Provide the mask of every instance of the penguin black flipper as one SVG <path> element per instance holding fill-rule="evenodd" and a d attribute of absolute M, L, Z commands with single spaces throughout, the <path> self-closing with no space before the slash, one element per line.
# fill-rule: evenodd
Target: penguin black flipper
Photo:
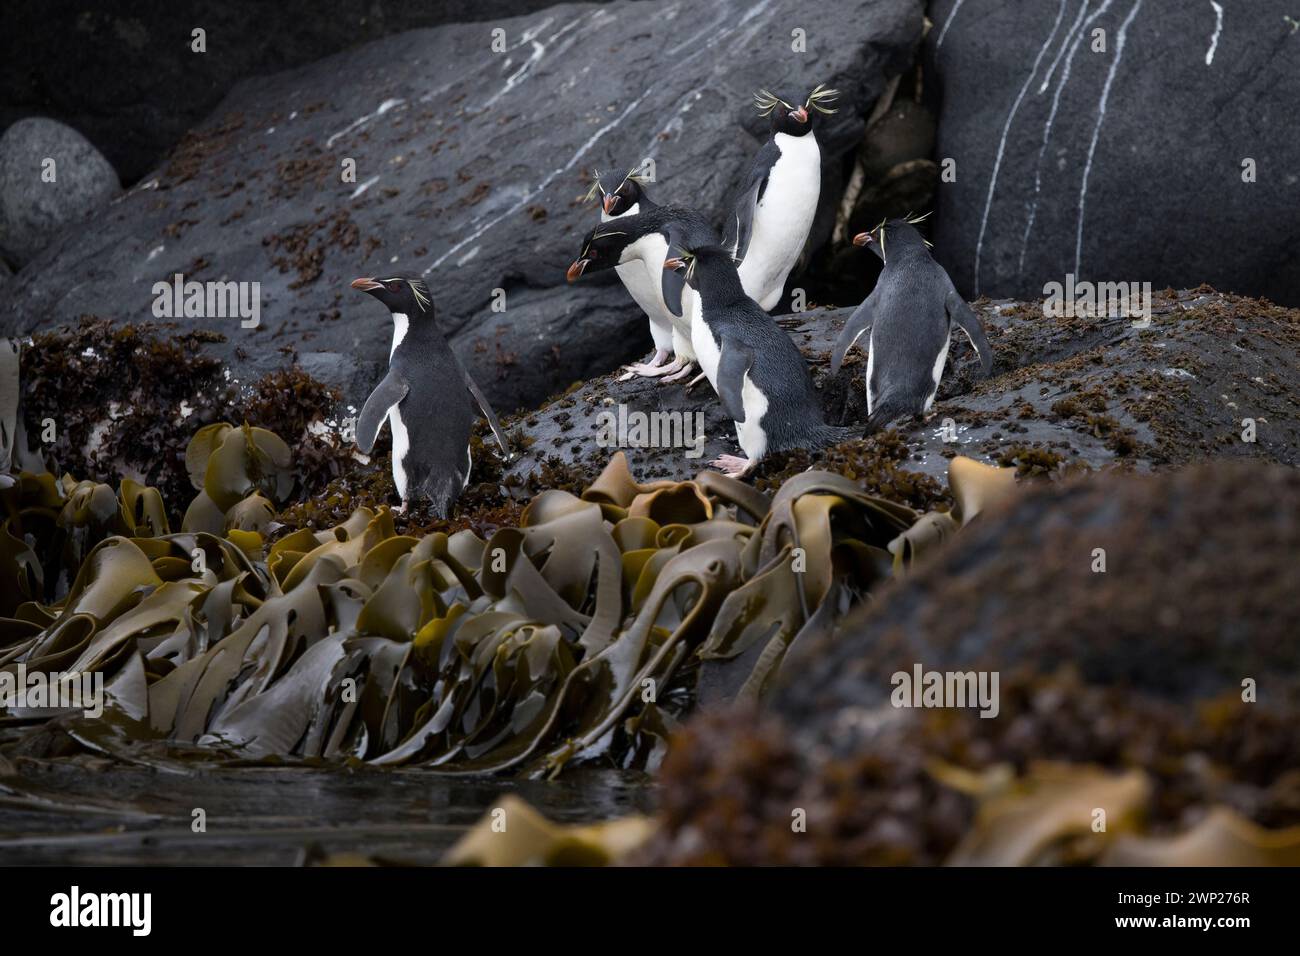
<path fill-rule="evenodd" d="M 753 231 L 753 223 L 759 200 L 766 183 L 766 178 L 752 184 L 738 201 L 728 226 L 727 233 L 724 244 L 736 261 L 742 261 L 747 253 Z"/>
<path fill-rule="evenodd" d="M 737 201 L 723 244 L 729 249 L 734 260 L 742 262 L 747 252 L 753 232 L 753 224 L 758 204 L 762 199 L 773 167 L 781 156 L 780 149 L 774 141 L 768 140 L 758 152 L 750 169 L 744 190 Z"/>
<path fill-rule="evenodd" d="M 731 418 L 738 423 L 744 423 L 746 416 L 743 400 L 744 379 L 753 362 L 754 354 L 751 349 L 732 338 L 725 338 L 722 343 L 717 375 L 717 391 L 724 407 Z"/>
<path fill-rule="evenodd" d="M 664 268 L 661 280 L 661 288 L 665 305 L 673 315 L 680 318 L 683 314 L 682 297 L 685 285 L 685 277 L 682 271 Z M 666 258 L 680 258 L 683 253 L 684 232 L 676 223 L 668 225 L 664 231 L 667 244 Z"/>
<path fill-rule="evenodd" d="M 471 394 L 489 425 L 497 442 L 507 459 L 512 457 L 504 432 L 489 402 L 479 388 L 467 369 L 461 366 L 461 371 L 466 387 Z"/>
<path fill-rule="evenodd" d="M 949 319 L 960 327 L 966 333 L 980 360 L 983 375 L 986 379 L 991 374 L 992 362 L 992 350 L 978 317 L 955 289 L 949 291 L 945 302 L 945 306 Z"/>
<path fill-rule="evenodd" d="M 379 431 L 393 407 L 405 397 L 409 389 L 409 384 L 401 374 L 390 368 L 389 372 L 370 394 L 363 408 L 356 427 L 356 441 L 359 449 L 365 454 L 369 454 L 373 447 Z"/>
<path fill-rule="evenodd" d="M 831 375 L 837 374 L 847 353 L 861 336 L 870 329 L 872 322 L 872 300 L 875 294 L 873 289 L 872 295 L 868 296 L 847 320 L 835 343 L 832 353 Z"/>

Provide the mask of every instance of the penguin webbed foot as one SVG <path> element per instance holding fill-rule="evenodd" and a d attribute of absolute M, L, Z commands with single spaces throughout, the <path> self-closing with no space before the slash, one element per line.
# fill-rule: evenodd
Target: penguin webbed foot
<path fill-rule="evenodd" d="M 739 479 L 745 476 L 756 466 L 757 462 L 741 457 L 729 455 L 721 455 L 709 464 L 723 473 L 726 477 Z"/>
<path fill-rule="evenodd" d="M 665 375 L 661 380 L 661 384 L 674 383 L 683 379 L 694 369 L 694 362 L 684 362 L 679 369 L 670 375 Z"/>
<path fill-rule="evenodd" d="M 703 372 L 699 372 L 684 388 L 684 390 L 689 392 L 701 381 L 707 379 L 707 373 Z"/>
<path fill-rule="evenodd" d="M 636 376 L 647 377 L 657 377 L 673 373 L 680 368 L 680 360 L 676 359 L 671 363 L 666 362 L 670 353 L 666 350 L 658 350 L 648 363 L 634 363 L 626 366 L 624 374 L 620 376 L 619 381 L 626 381 Z"/>

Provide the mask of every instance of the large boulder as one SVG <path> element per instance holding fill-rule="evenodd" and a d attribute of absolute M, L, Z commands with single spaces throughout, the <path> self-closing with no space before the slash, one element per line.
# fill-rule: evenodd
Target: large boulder
<path fill-rule="evenodd" d="M 1295 766 L 1300 753 L 1300 651 L 1292 623 L 1300 608 L 1300 576 L 1293 558 L 1300 541 L 1300 473 L 1277 465 L 1217 462 L 1140 476 L 1111 473 L 1019 491 L 1010 503 L 981 514 L 939 550 L 878 590 L 871 602 L 791 648 L 761 721 L 744 712 L 697 716 L 666 759 L 660 793 L 665 827 L 652 857 L 671 863 L 967 864 L 1132 863 L 1140 852 L 1147 862 L 1211 865 L 1294 863 L 1299 812 Z M 950 674 L 971 675 L 979 686 L 970 697 L 957 696 Z M 950 696 L 933 695 L 933 674 L 945 675 Z M 795 808 L 802 808 L 805 828 L 791 828 Z M 1107 826 L 1097 829 L 1097 807 L 1105 808 Z"/>
<path fill-rule="evenodd" d="M 189 128 L 200 123 L 237 81 L 308 63 L 356 44 L 408 29 L 516 16 L 546 7 L 548 0 L 443 0 L 429 5 L 396 0 L 368 0 L 364 5 L 333 5 L 325 10 L 314 0 L 283 0 L 269 5 L 258 0 L 192 0 L 182 5 L 165 0 L 134 0 L 128 5 L 61 3 L 23 3 L 6 5 L 5 26 L 7 35 L 49 41 L 10 44 L 0 62 L 0 87 L 7 93 L 0 105 L 0 128 L 29 115 L 51 116 L 80 130 L 103 151 L 128 186 L 148 173 Z M 194 50 L 193 30 L 205 30 L 203 54 Z"/>
<path fill-rule="evenodd" d="M 1294 132 L 1295 103 L 1300 99 L 1300 37 L 1294 25 L 1295 8 L 1280 0 L 1244 4 L 1162 3 L 1151 0 L 1065 0 L 1035 4 L 938 0 L 929 12 L 934 24 L 926 39 L 927 77 L 938 77 L 942 101 L 936 157 L 955 161 L 955 180 L 939 184 L 936 250 L 964 295 L 1037 297 L 1049 281 L 1064 282 L 1067 273 L 1091 281 L 1152 282 L 1154 287 L 1190 287 L 1205 282 L 1226 291 L 1300 305 L 1300 237 L 1293 225 L 1300 180 L 1300 142 Z"/>
<path fill-rule="evenodd" d="M 387 356 L 390 320 L 380 307 L 346 287 L 357 275 L 400 271 L 427 275 L 442 325 L 490 397 L 503 411 L 534 404 L 557 389 L 649 351 L 645 323 L 613 275 L 568 286 L 563 277 L 597 211 L 582 201 L 593 168 L 623 170 L 649 157 L 657 161 L 658 196 L 697 205 L 719 220 L 765 130 L 750 98 L 757 87 L 833 85 L 845 93 L 822 132 L 828 177 L 817 235 L 828 235 L 838 194 L 839 158 L 858 144 L 868 112 L 890 75 L 908 67 L 921 36 L 920 0 L 854 0 L 809 13 L 798 0 L 734 1 L 695 8 L 656 2 L 556 6 L 541 13 L 491 24 L 451 25 L 390 36 L 292 71 L 247 81 L 234 89 L 207 124 L 190 134 L 166 165 L 77 234 L 68 234 L 31 266 L 40 293 L 17 281 L 0 295 L 0 333 L 22 333 L 69 321 L 85 311 L 124 322 L 153 317 L 154 284 L 181 273 L 186 280 L 260 282 L 260 325 L 244 329 L 237 318 L 184 318 L 182 328 L 208 327 L 228 337 L 217 353 L 247 380 L 295 351 L 309 372 L 344 389 L 347 400 L 360 406 Z M 504 31 L 505 49 L 493 52 L 496 27 Z"/>
<path fill-rule="evenodd" d="M 23 265 L 45 247 L 62 228 L 102 210 L 121 187 L 114 169 L 83 135 L 54 120 L 31 117 L 12 124 L 0 137 L 0 254 L 17 265 Z"/>

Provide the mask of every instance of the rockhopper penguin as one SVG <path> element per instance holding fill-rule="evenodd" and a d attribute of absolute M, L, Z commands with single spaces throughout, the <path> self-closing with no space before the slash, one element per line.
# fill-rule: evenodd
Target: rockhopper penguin
<path fill-rule="evenodd" d="M 642 244 L 628 260 L 615 266 L 616 272 L 631 297 L 647 316 L 655 352 L 648 362 L 631 364 L 625 379 L 634 375 L 660 376 L 680 371 L 694 361 L 688 336 L 673 336 L 674 317 L 665 306 L 661 290 L 662 262 L 666 255 L 666 245 L 658 234 L 650 233 L 639 240 Z M 613 191 L 606 191 L 599 172 L 595 172 L 588 199 L 601 198 L 601 223 L 632 216 L 659 208 L 648 196 L 644 187 L 649 181 L 643 167 L 636 167 L 628 172 Z M 670 354 L 675 354 L 682 361 L 665 370 Z"/>
<path fill-rule="evenodd" d="M 867 246 L 881 258 L 885 266 L 873 291 L 847 321 L 834 347 L 831 371 L 837 373 L 846 353 L 868 329 L 866 380 L 868 431 L 878 430 L 902 415 L 927 413 L 931 408 L 943 373 L 954 325 L 964 331 L 978 355 L 984 378 L 991 373 L 992 352 L 979 319 L 955 289 L 945 269 L 933 259 L 927 243 L 915 226 L 923 217 L 890 220 L 853 238 L 854 245 Z"/>
<path fill-rule="evenodd" d="M 653 282 L 653 300 L 672 324 L 672 343 L 676 356 L 673 362 L 653 369 L 643 369 L 640 374 L 660 376 L 662 382 L 674 382 L 688 375 L 695 361 L 691 330 L 692 316 L 698 313 L 698 299 L 677 274 L 662 268 L 668 253 L 668 232 L 671 226 L 681 237 L 703 244 L 717 241 L 716 234 L 700 214 L 688 208 L 672 205 L 652 205 L 637 214 L 618 217 L 590 231 L 584 238 L 580 254 L 567 270 L 568 281 L 573 282 L 585 274 L 611 268 L 644 268 L 647 282 Z"/>
<path fill-rule="evenodd" d="M 768 452 L 817 448 L 850 438 L 855 431 L 825 425 L 821 405 L 802 354 L 773 318 L 745 293 L 730 251 L 718 244 L 693 246 L 670 228 L 670 249 L 676 254 L 665 262 L 665 269 L 681 274 L 701 299 L 700 317 L 692 327 L 693 342 L 700 366 L 735 423 L 738 441 L 746 457 L 723 455 L 711 463 L 730 477 L 742 477 Z"/>
<path fill-rule="evenodd" d="M 817 210 L 821 183 L 821 158 L 815 130 L 820 115 L 836 112 L 828 105 L 837 98 L 839 92 L 820 85 L 809 94 L 802 106 L 762 89 L 754 98 L 761 115 L 772 117 L 770 136 L 753 160 L 727 228 L 725 244 L 739 264 L 738 269 L 745 292 L 768 311 L 781 300 L 786 280 L 804 248 Z"/>
<path fill-rule="evenodd" d="M 509 457 L 507 442 L 492 408 L 439 329 L 427 286 L 421 278 L 401 275 L 388 278 L 357 278 L 350 286 L 373 295 L 391 311 L 394 328 L 388 372 L 366 400 L 356 427 L 357 446 L 368 455 L 385 420 L 391 426 L 393 479 L 404 510 L 412 497 L 429 499 L 433 515 L 445 519 L 469 480 L 472 463 L 469 442 L 473 424 L 480 415 L 486 418 L 502 451 Z"/>

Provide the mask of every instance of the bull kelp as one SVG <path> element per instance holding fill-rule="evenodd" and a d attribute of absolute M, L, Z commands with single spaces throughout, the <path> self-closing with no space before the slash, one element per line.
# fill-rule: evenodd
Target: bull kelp
<path fill-rule="evenodd" d="M 864 594 L 956 518 L 934 515 L 919 524 L 912 509 L 866 494 L 844 476 L 812 470 L 788 479 L 771 498 L 742 483 L 705 471 L 692 480 L 637 483 L 620 452 L 581 494 L 551 489 L 529 501 L 517 526 L 499 528 L 485 540 L 471 530 L 415 536 L 397 533 L 390 509 L 361 507 L 334 527 L 275 535 L 275 510 L 295 485 L 290 447 L 268 429 L 215 422 L 196 431 L 184 456 L 194 495 L 177 532 L 159 491 L 126 478 L 118 486 L 22 471 L 2 478 L 0 667 L 10 671 L 103 675 L 108 705 L 101 719 L 64 713 L 46 727 L 92 750 L 135 760 L 144 751 L 167 759 L 361 761 L 380 766 L 417 765 L 448 773 L 512 770 L 537 777 L 594 759 L 628 769 L 653 766 L 706 669 L 743 700 L 763 696 L 789 648 L 824 617 L 818 611 Z M 1003 473 L 967 462 L 973 474 L 953 496 L 968 510 L 982 487 L 1004 488 Z M 38 713 L 14 709 L 10 716 L 41 719 Z"/>

